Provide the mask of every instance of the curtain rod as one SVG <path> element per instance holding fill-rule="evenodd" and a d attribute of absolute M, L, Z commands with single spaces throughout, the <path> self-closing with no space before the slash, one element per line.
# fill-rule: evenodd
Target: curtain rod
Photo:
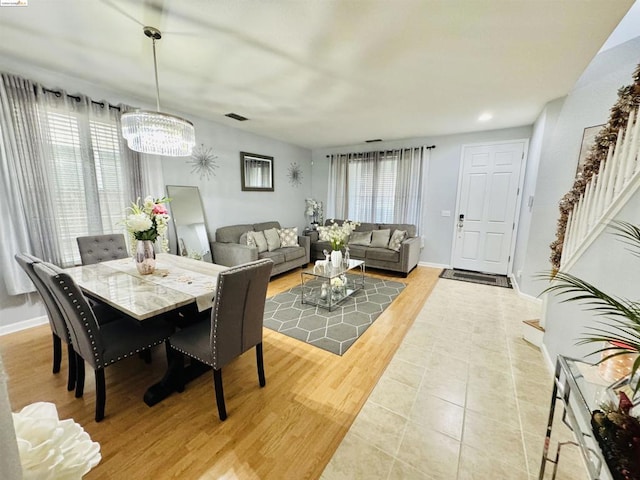
<path fill-rule="evenodd" d="M 432 145 L 430 146 L 425 146 L 423 147 L 429 150 L 434 149 L 435 149 L 437 145 Z M 393 149 L 389 149 L 390 150 L 383 151 L 379 151 L 378 153 L 382 154 L 384 153 L 391 152 L 395 151 Z M 354 154 L 365 153 L 372 153 L 370 152 L 352 152 L 351 154 L 356 153 Z M 407 147 L 403 148 L 396 149 L 398 150 L 402 150 L 406 148 L 416 148 L 414 147 Z M 326 155 L 326 158 L 330 158 L 332 156 L 330 155 Z M 344 155 L 342 154 L 336 154 L 339 155 Z"/>
<path fill-rule="evenodd" d="M 62 92 L 45 88 L 42 90 L 46 93 L 51 93 L 59 97 L 62 95 Z M 67 96 L 68 97 L 74 99 L 79 102 L 82 98 L 79 96 L 75 96 L 70 94 L 66 94 Z M 104 108 L 105 106 L 105 102 L 99 102 L 92 100 L 91 101 L 92 104 L 99 105 Z M 110 109 L 114 109 L 119 111 L 121 109 L 117 106 L 111 105 L 112 104 L 107 104 Z"/>

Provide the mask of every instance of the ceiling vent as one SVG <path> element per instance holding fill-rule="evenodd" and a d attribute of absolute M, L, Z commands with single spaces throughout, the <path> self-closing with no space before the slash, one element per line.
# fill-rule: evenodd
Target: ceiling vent
<path fill-rule="evenodd" d="M 229 113 L 224 116 L 234 119 L 238 121 L 245 121 L 249 119 L 245 117 L 237 114 L 235 113 Z"/>

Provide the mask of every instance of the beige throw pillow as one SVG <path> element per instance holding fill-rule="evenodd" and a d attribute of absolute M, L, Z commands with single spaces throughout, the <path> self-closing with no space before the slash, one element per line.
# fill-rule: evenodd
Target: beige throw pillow
<path fill-rule="evenodd" d="M 277 228 L 273 228 L 264 231 L 264 235 L 266 239 L 269 252 L 273 251 L 281 247 L 281 243 L 279 234 Z"/>
<path fill-rule="evenodd" d="M 371 242 L 372 231 L 364 232 L 357 232 L 355 231 L 351 233 L 348 244 L 353 245 L 369 246 Z"/>
<path fill-rule="evenodd" d="M 404 240 L 408 232 L 401 230 L 395 230 L 389 241 L 388 248 L 397 252 L 401 249 L 401 244 Z"/>
<path fill-rule="evenodd" d="M 385 229 L 381 230 L 375 230 L 372 232 L 372 236 L 370 245 L 371 247 L 386 248 L 388 247 L 390 236 L 390 229 Z"/>
<path fill-rule="evenodd" d="M 290 228 L 285 228 L 278 230 L 279 238 L 280 236 L 281 247 L 292 247 L 299 246 L 298 241 L 298 227 L 292 227 Z"/>
<path fill-rule="evenodd" d="M 268 251 L 268 244 L 264 232 L 260 231 L 261 232 L 256 232 L 250 231 L 247 235 L 247 241 L 250 246 L 252 242 L 257 248 L 259 253 L 263 252 Z"/>

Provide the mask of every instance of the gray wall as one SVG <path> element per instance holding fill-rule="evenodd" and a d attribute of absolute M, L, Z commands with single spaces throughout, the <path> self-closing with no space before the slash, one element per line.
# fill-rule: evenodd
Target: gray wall
<path fill-rule="evenodd" d="M 638 289 L 640 282 L 640 258 L 634 256 L 625 245 L 611 234 L 611 230 L 606 229 L 588 249 L 570 271 L 570 273 L 592 284 L 609 295 L 636 301 L 640 300 Z M 544 345 L 552 363 L 558 354 L 567 355 L 576 358 L 581 358 L 596 350 L 597 344 L 579 346 L 575 344 L 579 338 L 586 334 L 589 327 L 595 327 L 600 319 L 576 302 L 560 303 L 559 298 L 553 295 L 548 295 L 544 341 Z M 640 224 L 640 191 L 626 205 L 616 218 L 636 224 Z M 543 288 L 547 282 L 539 282 Z"/>
<path fill-rule="evenodd" d="M 605 123 L 608 119 L 609 110 L 617 100 L 617 88 L 633 83 L 631 76 L 640 58 L 640 38 L 636 38 L 617 47 L 599 54 L 589 66 L 567 98 L 558 116 L 556 127 L 545 142 L 536 196 L 545 200 L 534 209 L 534 215 L 521 288 L 533 294 L 538 293 L 547 286 L 547 282 L 534 280 L 531 276 L 538 272 L 550 270 L 548 243 L 553 240 L 558 216 L 557 202 L 572 185 L 584 127 Z M 638 260 L 606 229 L 568 272 L 591 283 L 608 294 L 638 301 L 637 287 L 640 277 Z M 576 303 L 560 303 L 556 296 L 548 295 L 545 322 L 544 346 L 552 363 L 558 354 L 580 357 L 586 356 L 595 349 L 593 345 L 577 346 L 576 341 L 585 334 L 588 327 L 596 325 L 597 317 Z M 615 218 L 636 224 L 640 223 L 640 192 L 636 194 Z"/>
<path fill-rule="evenodd" d="M 209 237 L 213 240 L 216 227 L 232 224 L 277 220 L 284 226 L 298 226 L 301 231 L 307 221 L 304 215 L 305 199 L 311 189 L 311 151 L 306 149 L 242 131 L 210 120 L 196 117 L 187 113 L 169 112 L 184 116 L 193 122 L 196 130 L 196 141 L 213 149 L 218 167 L 215 177 L 210 180 L 200 178 L 198 174 L 192 172 L 186 158 L 157 158 L 162 168 L 165 184 L 198 186 L 202 197 Z M 105 99 L 113 104 L 124 103 L 145 108 L 154 108 L 135 99 L 122 97 L 118 93 L 101 89 L 98 85 L 89 84 L 67 77 L 62 77 L 50 72 L 34 71 L 24 71 L 14 68 L 4 70 L 32 79 L 52 88 L 62 88 L 71 93 L 84 93 L 97 100 Z M 0 279 L 0 333 L 11 331 L 17 323 L 34 319 L 44 321 L 45 312 L 37 294 L 9 296 Z M 240 150 L 274 157 L 274 192 L 242 192 L 240 176 Z M 294 161 L 302 169 L 302 184 L 298 186 L 291 185 L 287 176 L 289 167 Z M 163 195 L 167 192 L 147 192 L 151 195 Z M 169 232 L 173 235 L 173 225 Z"/>
<path fill-rule="evenodd" d="M 532 213 L 530 231 L 519 287 L 521 291 L 534 296 L 538 295 L 545 286 L 534 280 L 534 274 L 550 269 L 549 257 L 550 253 L 549 245 L 555 238 L 556 226 L 559 215 L 558 202 L 573 184 L 584 128 L 604 123 L 608 120 L 609 110 L 617 99 L 617 89 L 632 82 L 631 76 L 640 58 L 640 37 L 639 37 L 596 56 L 562 104 L 555 101 L 547 105 L 547 123 L 551 122 L 552 128 L 545 128 L 535 191 L 535 205 Z"/>
<path fill-rule="evenodd" d="M 326 149 L 317 149 L 313 151 L 313 177 L 314 195 L 326 202 L 329 167 L 329 159 L 325 157 L 330 154 L 381 150 L 411 146 L 436 145 L 431 151 L 426 180 L 423 193 L 424 201 L 423 205 L 421 233 L 424 240 L 424 247 L 419 261 L 436 265 L 449 265 L 451 260 L 459 172 L 463 145 L 479 143 L 486 143 L 531 138 L 532 126 L 524 126 L 515 128 L 443 136 L 414 138 L 397 141 L 379 142 L 373 144 L 362 144 Z M 449 217 L 442 216 L 442 210 L 452 213 Z"/>

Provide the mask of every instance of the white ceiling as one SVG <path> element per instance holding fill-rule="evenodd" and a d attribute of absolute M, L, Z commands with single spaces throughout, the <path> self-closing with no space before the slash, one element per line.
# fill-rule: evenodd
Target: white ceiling
<path fill-rule="evenodd" d="M 142 25 L 153 25 L 164 33 L 157 45 L 162 110 L 189 114 L 309 148 L 356 144 L 375 137 L 387 140 L 494 129 L 531 124 L 549 100 L 566 95 L 634 1 L 628 0 L 151 0 L 28 0 L 28 7 L 0 7 L 0 68 L 38 80 L 47 71 L 57 72 L 61 78 L 79 79 L 147 106 L 155 105 L 151 42 L 142 32 Z M 231 111 L 251 119 L 242 123 L 223 117 Z M 479 123 L 478 117 L 488 111 L 494 118 Z M 117 103 L 121 98 L 105 98 Z"/>

